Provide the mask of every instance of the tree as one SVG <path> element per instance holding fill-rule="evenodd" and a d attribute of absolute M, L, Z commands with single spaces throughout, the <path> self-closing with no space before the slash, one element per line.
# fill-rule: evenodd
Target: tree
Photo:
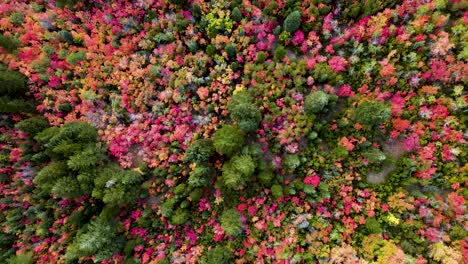
<path fill-rule="evenodd" d="M 186 161 L 191 162 L 200 163 L 207 162 L 210 157 L 214 154 L 215 150 L 212 140 L 208 139 L 199 139 L 193 143 L 187 148 L 185 158 Z"/>
<path fill-rule="evenodd" d="M 15 51 L 17 49 L 18 45 L 18 41 L 11 38 L 11 37 L 0 34 L 0 47 L 2 48 L 9 53 L 11 53 Z"/>
<path fill-rule="evenodd" d="M 102 217 L 99 217 L 92 221 L 79 231 L 72 244 L 67 248 L 66 257 L 68 260 L 72 260 L 86 256 L 95 256 L 94 262 L 99 262 L 110 257 L 122 248 L 122 244 L 120 238 L 117 234 L 117 223 L 110 222 Z"/>
<path fill-rule="evenodd" d="M 230 113 L 231 118 L 236 122 L 240 129 L 246 132 L 252 132 L 256 130 L 259 124 L 261 117 L 261 113 L 257 106 L 252 103 L 253 97 L 246 91 L 242 91 L 233 95 L 229 104 L 228 105 L 228 109 Z"/>
<path fill-rule="evenodd" d="M 302 15 L 300 11 L 293 11 L 288 15 L 284 21 L 284 22 L 283 26 L 285 30 L 291 33 L 294 33 L 300 27 L 301 23 L 301 17 Z"/>
<path fill-rule="evenodd" d="M 110 165 L 102 170 L 95 179 L 94 182 L 95 187 L 92 192 L 92 196 L 101 200 L 105 203 L 112 206 L 120 206 L 134 202 L 139 197 L 141 190 L 140 186 L 143 179 L 139 173 L 134 171 L 120 169 L 117 165 Z"/>
<path fill-rule="evenodd" d="M 220 220 L 221 226 L 226 234 L 233 236 L 239 235 L 242 231 L 242 226 L 240 214 L 234 209 L 226 209 L 222 214 Z"/>
<path fill-rule="evenodd" d="M 172 215 L 171 220 L 171 224 L 174 225 L 181 225 L 185 223 L 186 223 L 190 216 L 190 212 L 188 210 L 180 208 L 178 208 Z"/>
<path fill-rule="evenodd" d="M 261 113 L 259 109 L 255 105 L 251 104 L 240 104 L 234 108 L 230 114 L 231 118 L 236 122 L 240 129 L 246 132 L 251 132 L 255 131 L 258 127 L 260 122 L 261 117 Z"/>
<path fill-rule="evenodd" d="M 245 133 L 238 128 L 234 126 L 230 125 L 224 125 L 214 133 L 213 140 L 213 144 L 215 148 L 218 153 L 225 154 L 231 156 L 241 149 L 244 143 L 245 137 Z"/>
<path fill-rule="evenodd" d="M 23 95 L 27 90 L 27 82 L 25 76 L 19 72 L 7 69 L 5 70 L 0 70 L 0 96 L 9 96 L 17 98 Z"/>
<path fill-rule="evenodd" d="M 33 137 L 40 132 L 49 127 L 49 123 L 48 122 L 45 118 L 41 117 L 33 117 L 24 120 L 16 124 L 15 127 L 24 133 L 26 133 Z"/>
<path fill-rule="evenodd" d="M 309 115 L 321 112 L 329 102 L 329 95 L 326 93 L 322 91 L 314 91 L 305 97 L 304 104 L 304 111 Z"/>
<path fill-rule="evenodd" d="M 244 185 L 249 180 L 250 180 L 255 170 L 256 165 L 254 161 L 251 156 L 247 155 L 240 155 L 238 156 L 234 156 L 229 162 L 225 163 L 222 169 L 222 174 L 221 178 L 223 182 L 227 187 L 231 189 L 235 189 L 239 187 Z"/>
<path fill-rule="evenodd" d="M 209 264 L 231 264 L 233 260 L 234 256 L 231 251 L 230 252 L 228 248 L 218 245 L 212 249 L 208 250 L 204 263 Z"/>
<path fill-rule="evenodd" d="M 204 186 L 208 183 L 208 179 L 214 175 L 214 170 L 212 167 L 204 165 L 197 165 L 194 170 L 190 173 L 190 175 L 188 179 L 188 184 L 192 187 L 200 187 Z"/>
<path fill-rule="evenodd" d="M 239 22 L 241 21 L 243 16 L 241 12 L 238 7 L 234 7 L 231 13 L 231 17 L 235 22 Z"/>
<path fill-rule="evenodd" d="M 23 99 L 19 99 L 11 98 L 8 96 L 0 96 L 0 113 L 34 113 L 36 109 L 34 105 L 30 102 L 24 101 Z"/>
<path fill-rule="evenodd" d="M 286 48 L 284 46 L 280 45 L 279 44 L 275 50 L 274 55 L 275 60 L 280 62 L 281 61 L 283 60 L 287 53 Z"/>
<path fill-rule="evenodd" d="M 391 107 L 387 104 L 377 101 L 365 101 L 359 105 L 354 111 L 352 118 L 357 122 L 363 125 L 370 126 L 378 126 L 382 124 L 388 120 L 391 116 Z"/>
<path fill-rule="evenodd" d="M 237 48 L 235 44 L 229 44 L 225 46 L 225 50 L 227 54 L 230 59 L 234 59 L 236 55 L 237 51 Z"/>

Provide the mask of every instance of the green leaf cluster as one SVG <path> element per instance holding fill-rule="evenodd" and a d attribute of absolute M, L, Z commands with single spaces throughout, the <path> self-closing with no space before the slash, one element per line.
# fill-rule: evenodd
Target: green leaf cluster
<path fill-rule="evenodd" d="M 233 236 L 239 235 L 242 231 L 242 227 L 241 218 L 240 214 L 234 209 L 226 209 L 222 214 L 220 220 L 221 226 L 226 234 Z"/>
<path fill-rule="evenodd" d="M 239 128 L 246 132 L 251 132 L 255 131 L 258 127 L 261 119 L 261 113 L 257 106 L 252 103 L 253 98 L 247 91 L 242 91 L 232 96 L 228 108 L 230 112 L 230 116 L 237 124 Z"/>
<path fill-rule="evenodd" d="M 218 153 L 225 154 L 231 156 L 238 152 L 244 144 L 245 138 L 245 133 L 237 127 L 230 125 L 224 125 L 214 133 L 213 140 L 213 144 L 215 148 Z"/>
<path fill-rule="evenodd" d="M 329 99 L 330 99 L 329 95 L 323 91 L 319 90 L 321 91 L 315 91 L 306 96 L 304 102 L 304 111 L 309 115 L 318 113 L 322 111 L 327 105 L 329 103 Z"/>
<path fill-rule="evenodd" d="M 388 120 L 391 116 L 391 109 L 390 105 L 384 103 L 379 101 L 365 101 L 359 105 L 354 111 L 352 117 L 355 121 L 363 125 L 370 126 L 378 126 L 382 124 Z"/>

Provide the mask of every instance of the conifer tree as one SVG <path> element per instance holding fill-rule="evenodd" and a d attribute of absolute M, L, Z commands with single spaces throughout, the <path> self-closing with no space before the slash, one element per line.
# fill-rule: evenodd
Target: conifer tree
<path fill-rule="evenodd" d="M 98 217 L 90 222 L 90 223 L 79 231 L 72 244 L 67 249 L 66 255 L 67 259 L 71 261 L 78 258 L 86 256 L 95 256 L 95 262 L 100 262 L 105 259 L 110 258 L 111 256 L 122 248 L 121 238 L 118 236 L 116 224 L 108 221 L 102 217 Z"/>

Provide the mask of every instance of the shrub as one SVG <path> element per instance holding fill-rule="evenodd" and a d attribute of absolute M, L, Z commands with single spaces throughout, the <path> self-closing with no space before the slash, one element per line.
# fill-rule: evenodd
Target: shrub
<path fill-rule="evenodd" d="M 195 18 L 199 18 L 201 17 L 203 13 L 201 7 L 196 3 L 194 3 L 192 7 L 192 14 Z"/>
<path fill-rule="evenodd" d="M 15 25 L 16 26 L 21 26 L 21 23 L 22 25 L 24 21 L 24 17 L 23 13 L 19 12 L 13 12 L 10 16 L 9 18 L 11 23 Z"/>
<path fill-rule="evenodd" d="M 33 181 L 38 187 L 44 190 L 49 193 L 50 193 L 52 189 L 55 185 L 57 180 L 67 175 L 67 170 L 68 168 L 65 162 L 61 161 L 53 161 L 47 165 L 47 166 L 40 170 L 34 178 Z"/>
<path fill-rule="evenodd" d="M 9 264 L 32 264 L 34 263 L 33 254 L 29 252 L 28 253 L 24 253 L 10 257 L 7 261 L 6 263 Z"/>
<path fill-rule="evenodd" d="M 56 0 L 55 3 L 56 3 L 56 7 L 61 8 L 66 8 L 71 9 L 75 6 L 78 1 L 79 0 Z"/>
<path fill-rule="evenodd" d="M 48 122 L 45 118 L 41 117 L 33 117 L 28 119 L 27 119 L 20 122 L 15 125 L 15 127 L 24 133 L 26 133 L 33 137 L 40 132 L 50 126 Z"/>
<path fill-rule="evenodd" d="M 11 37 L 0 34 L 0 47 L 2 48 L 9 53 L 11 53 L 15 51 L 18 47 L 18 41 L 11 38 Z"/>
<path fill-rule="evenodd" d="M 268 186 L 271 185 L 271 181 L 272 181 L 274 175 L 272 171 L 270 170 L 261 170 L 257 176 L 257 177 L 260 182 L 261 183 Z"/>
<path fill-rule="evenodd" d="M 382 124 L 388 120 L 391 116 L 391 110 L 390 106 L 384 103 L 377 101 L 365 101 L 358 106 L 355 110 L 352 117 L 357 122 L 363 125 L 372 126 L 377 126 Z"/>
<path fill-rule="evenodd" d="M 230 160 L 231 166 L 232 164 L 233 169 L 244 176 L 244 178 L 248 178 L 252 176 L 254 172 L 255 168 L 255 163 L 251 156 L 247 155 L 241 155 L 239 156 L 235 156 Z"/>
<path fill-rule="evenodd" d="M 253 100 L 253 98 L 248 91 L 242 90 L 244 91 L 237 92 L 237 93 L 232 95 L 228 105 L 228 110 L 231 112 L 237 107 L 240 105 L 245 104 L 251 104 Z"/>
<path fill-rule="evenodd" d="M 216 131 L 213 137 L 213 144 L 215 148 L 218 153 L 225 154 L 231 156 L 237 152 L 242 146 L 244 144 L 245 136 L 244 132 L 238 128 L 230 125 L 225 125 Z"/>
<path fill-rule="evenodd" d="M 215 55 L 216 53 L 216 47 L 214 45 L 210 44 L 208 46 L 207 44 L 206 50 L 206 54 L 210 56 L 211 57 Z"/>
<path fill-rule="evenodd" d="M 226 234 L 233 236 L 239 235 L 242 231 L 242 226 L 240 214 L 234 209 L 226 209 L 222 214 L 220 220 L 221 226 Z"/>
<path fill-rule="evenodd" d="M 265 52 L 261 51 L 257 53 L 256 60 L 257 63 L 264 63 L 266 59 L 266 55 Z"/>
<path fill-rule="evenodd" d="M 374 218 L 368 218 L 366 221 L 365 227 L 368 233 L 371 234 L 378 234 L 382 232 L 382 229 L 379 222 Z"/>
<path fill-rule="evenodd" d="M 174 188 L 174 194 L 177 195 L 183 195 L 185 192 L 187 187 L 186 184 L 182 183 L 178 185 Z"/>
<path fill-rule="evenodd" d="M 72 177 L 62 177 L 56 181 L 54 185 L 50 191 L 50 193 L 54 195 L 54 196 L 71 199 L 80 197 L 84 194 L 77 179 Z"/>
<path fill-rule="evenodd" d="M 194 189 L 194 190 L 190 192 L 189 196 L 192 202 L 198 202 L 201 198 L 203 195 L 203 189 L 201 188 L 198 188 Z"/>
<path fill-rule="evenodd" d="M 54 134 L 43 143 L 47 149 L 49 149 L 53 152 L 68 157 L 87 148 L 89 144 L 95 145 L 97 141 L 98 137 L 97 131 L 94 127 L 89 124 L 85 122 L 78 121 L 76 122 L 71 122 L 64 125 L 56 131 L 56 128 L 50 128 L 58 133 Z M 37 135 L 39 140 L 43 135 L 48 133 L 48 128 Z"/>
<path fill-rule="evenodd" d="M 299 158 L 297 155 L 293 154 L 294 155 L 287 155 L 283 160 L 283 165 L 288 169 L 293 170 L 300 166 L 300 162 L 301 163 Z"/>
<path fill-rule="evenodd" d="M 178 208 L 173 214 L 171 218 L 171 224 L 174 225 L 181 225 L 187 222 L 189 218 L 190 215 L 189 211 L 185 210 L 186 209 Z"/>
<path fill-rule="evenodd" d="M 231 189 L 235 189 L 244 184 L 244 179 L 240 173 L 239 173 L 235 170 L 230 162 L 228 162 L 223 165 L 221 179 L 225 186 Z"/>
<path fill-rule="evenodd" d="M 165 203 L 162 203 L 160 208 L 162 216 L 168 218 L 173 214 L 173 210 L 175 205 L 175 201 L 174 198 L 168 198 L 168 199 L 163 202 Z"/>
<path fill-rule="evenodd" d="M 208 161 L 210 157 L 214 154 L 215 150 L 212 140 L 208 139 L 199 139 L 189 146 L 186 151 L 185 160 L 189 162 L 201 163 L 206 162 Z"/>
<path fill-rule="evenodd" d="M 60 40 L 66 42 L 71 45 L 72 44 L 74 44 L 73 35 L 67 30 L 60 30 L 62 31 L 58 32 L 58 36 Z"/>
<path fill-rule="evenodd" d="M 80 61 L 85 59 L 86 57 L 86 52 L 84 51 L 77 51 L 79 52 L 74 52 L 69 54 L 66 58 L 66 61 L 71 64 L 74 65 L 78 63 Z"/>
<path fill-rule="evenodd" d="M 250 155 L 252 158 L 256 160 L 260 160 L 264 155 L 264 153 L 260 144 L 256 143 L 252 143 L 254 144 L 249 144 L 243 147 L 241 151 L 241 154 L 246 155 Z"/>
<path fill-rule="evenodd" d="M 276 61 L 282 61 L 286 55 L 287 52 L 284 46 L 280 45 L 275 49 L 274 57 Z"/>
<path fill-rule="evenodd" d="M 294 33 L 300 27 L 301 23 L 301 17 L 302 15 L 300 11 L 293 11 L 287 16 L 284 22 L 283 26 L 285 30 L 291 33 Z"/>
<path fill-rule="evenodd" d="M 276 184 L 271 187 L 271 190 L 273 197 L 278 198 L 282 197 L 283 195 L 283 189 L 281 185 L 278 185 Z"/>
<path fill-rule="evenodd" d="M 58 107 L 58 109 L 60 112 L 67 113 L 71 112 L 73 110 L 72 106 L 68 103 L 63 103 L 65 104 L 60 104 Z"/>
<path fill-rule="evenodd" d="M 386 161 L 386 157 L 384 153 L 378 149 L 374 148 L 364 152 L 363 155 L 369 162 L 374 163 L 379 163 L 384 161 L 385 159 Z"/>
<path fill-rule="evenodd" d="M 304 102 L 304 111 L 308 114 L 318 113 L 322 111 L 328 103 L 329 102 L 329 98 L 328 94 L 322 91 L 315 91 L 306 96 Z"/>

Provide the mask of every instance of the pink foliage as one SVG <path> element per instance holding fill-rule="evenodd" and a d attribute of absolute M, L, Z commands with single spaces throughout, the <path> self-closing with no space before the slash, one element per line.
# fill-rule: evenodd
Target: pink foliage
<path fill-rule="evenodd" d="M 301 30 L 297 30 L 294 34 L 294 36 L 292 38 L 292 43 L 296 46 L 298 46 L 304 42 L 304 34 Z"/>
<path fill-rule="evenodd" d="M 338 89 L 337 95 L 341 97 L 348 97 L 354 95 L 354 93 L 351 89 L 351 86 L 348 84 L 340 86 L 339 91 Z"/>
<path fill-rule="evenodd" d="M 345 71 L 348 64 L 347 60 L 342 57 L 338 56 L 333 56 L 328 62 L 328 64 L 334 72 L 338 73 L 342 71 Z"/>
<path fill-rule="evenodd" d="M 314 175 L 308 176 L 304 179 L 304 183 L 307 184 L 314 186 L 315 188 L 318 187 L 319 184 L 321 179 L 317 174 L 312 174 Z"/>
<path fill-rule="evenodd" d="M 451 192 L 447 197 L 448 197 L 448 201 L 451 209 L 458 215 L 462 215 L 465 213 L 466 207 L 465 203 L 465 199 L 463 195 L 459 195 L 455 192 Z"/>

